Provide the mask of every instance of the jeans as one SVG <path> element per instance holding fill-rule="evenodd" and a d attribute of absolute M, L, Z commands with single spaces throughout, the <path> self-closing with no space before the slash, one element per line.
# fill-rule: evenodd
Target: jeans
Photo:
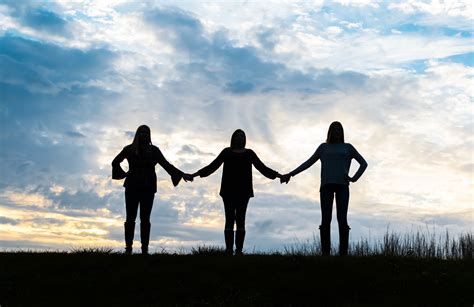
<path fill-rule="evenodd" d="M 320 201 L 321 205 L 322 217 L 321 225 L 324 227 L 330 227 L 331 222 L 332 218 L 332 214 L 334 195 L 335 194 L 336 198 L 337 218 L 339 226 L 347 226 L 347 217 L 349 198 L 349 189 L 348 185 L 340 184 L 333 184 L 329 183 L 322 186 L 320 190 Z"/>
<path fill-rule="evenodd" d="M 125 189 L 126 215 L 126 222 L 130 223 L 134 223 L 136 219 L 139 205 L 140 207 L 140 219 L 141 223 L 150 223 L 150 217 L 153 205 L 154 197 L 155 194 L 153 190 L 145 190 Z"/>
<path fill-rule="evenodd" d="M 245 230 L 245 219 L 247 207 L 250 198 L 237 199 L 233 198 L 223 198 L 225 213 L 225 230 L 234 230 L 234 224 L 235 222 L 238 230 Z"/>

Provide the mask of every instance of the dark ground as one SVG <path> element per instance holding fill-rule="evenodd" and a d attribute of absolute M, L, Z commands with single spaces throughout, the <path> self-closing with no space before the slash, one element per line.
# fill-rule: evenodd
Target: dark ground
<path fill-rule="evenodd" d="M 17 306 L 85 306 L 152 305 L 241 305 L 270 305 L 293 306 L 307 305 L 334 306 L 474 306 L 474 260 L 450 260 L 376 257 L 320 257 L 265 255 L 248 255 L 241 257 L 227 257 L 219 254 L 203 255 L 179 255 L 157 254 L 149 256 L 99 253 L 0 253 L 0 307 Z"/>

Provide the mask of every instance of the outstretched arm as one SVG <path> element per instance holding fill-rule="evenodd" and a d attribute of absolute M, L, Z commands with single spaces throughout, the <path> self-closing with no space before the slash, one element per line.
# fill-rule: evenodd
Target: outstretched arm
<path fill-rule="evenodd" d="M 116 180 L 124 179 L 127 175 L 127 173 L 121 168 L 120 164 L 126 157 L 126 150 L 125 148 L 113 159 L 112 164 L 112 179 L 118 179 Z"/>
<path fill-rule="evenodd" d="M 160 148 L 154 147 L 156 148 L 154 152 L 154 159 L 156 163 L 157 163 L 164 168 L 166 172 L 170 175 L 174 186 L 177 186 L 179 182 L 183 177 L 184 173 L 180 170 L 175 167 L 167 161 L 162 153 L 159 149 Z"/>
<path fill-rule="evenodd" d="M 314 153 L 308 160 L 304 162 L 298 167 L 289 173 L 281 176 L 281 183 L 288 183 L 291 177 L 295 176 L 300 173 L 312 166 L 315 162 L 320 159 L 321 145 L 320 145 Z"/>
<path fill-rule="evenodd" d="M 255 152 L 252 151 L 252 163 L 259 172 L 266 177 L 270 179 L 280 178 L 281 176 L 278 172 L 266 166 L 258 157 Z"/>
<path fill-rule="evenodd" d="M 354 182 L 356 182 L 362 175 L 365 171 L 368 165 L 368 164 L 365 159 L 361 156 L 357 150 L 351 145 L 352 149 L 352 155 L 355 160 L 360 164 L 359 168 L 356 173 L 352 178 L 350 177 L 349 176 L 349 181 Z"/>
<path fill-rule="evenodd" d="M 204 167 L 192 175 L 195 176 L 206 177 L 210 175 L 216 171 L 221 165 L 224 161 L 224 157 L 225 151 L 227 149 L 225 149 L 221 151 L 221 152 L 210 164 Z"/>

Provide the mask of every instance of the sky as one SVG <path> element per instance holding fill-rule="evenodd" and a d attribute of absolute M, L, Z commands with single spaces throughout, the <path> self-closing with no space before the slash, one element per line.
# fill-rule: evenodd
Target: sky
<path fill-rule="evenodd" d="M 473 9 L 471 1 L 373 1 L 369 0 L 305 1 L 124 1 L 102 0 L 0 1 L 0 249 L 61 250 L 98 247 L 123 248 L 123 225 L 125 213 L 123 181 L 111 180 L 111 160 L 131 141 L 139 124 L 149 125 L 153 144 L 159 147 L 168 161 L 185 172 L 192 173 L 211 162 L 229 143 L 232 132 L 241 127 L 247 134 L 247 147 L 253 149 L 266 165 L 284 174 L 308 159 L 325 139 L 330 123 L 337 120 L 344 125 L 345 139 L 363 155 L 369 166 L 360 180 L 350 186 L 349 222 L 352 242 L 363 238 L 375 242 L 387 231 L 404 234 L 420 231 L 432 234 L 472 233 L 474 193 L 473 50 Z M 246 251 L 273 251 L 312 240 L 318 236 L 320 168 L 320 161 L 284 186 L 253 171 L 255 196 L 250 201 L 247 213 Z M 222 168 L 213 175 L 174 187 L 165 171 L 157 165 L 158 187 L 152 212 L 151 251 L 186 251 L 201 245 L 223 245 L 224 210 L 219 191 Z M 337 221 L 333 213 L 333 238 L 337 241 Z M 357 161 L 352 162 L 351 175 L 358 169 Z"/>

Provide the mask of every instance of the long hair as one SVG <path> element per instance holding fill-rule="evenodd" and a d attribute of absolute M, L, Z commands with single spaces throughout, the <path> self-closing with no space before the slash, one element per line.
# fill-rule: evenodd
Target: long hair
<path fill-rule="evenodd" d="M 344 132 L 343 127 L 341 123 L 337 121 L 335 121 L 330 124 L 328 131 L 326 143 L 344 143 Z"/>
<path fill-rule="evenodd" d="M 134 153 L 138 155 L 140 154 L 140 148 L 144 145 L 152 145 L 151 138 L 151 132 L 150 128 L 146 125 L 142 125 L 137 128 L 134 138 L 134 139 L 131 145 L 131 147 Z M 141 132 L 147 132 L 148 134 L 147 138 L 145 139 L 143 145 L 140 140 L 139 135 Z"/>
<path fill-rule="evenodd" d="M 233 149 L 241 149 L 245 148 L 246 142 L 246 136 L 244 131 L 240 129 L 238 129 L 234 131 L 231 137 L 230 147 Z M 237 136 L 240 135 L 238 134 L 243 135 L 244 141 L 243 139 L 243 144 L 239 144 L 238 140 L 237 142 Z"/>

